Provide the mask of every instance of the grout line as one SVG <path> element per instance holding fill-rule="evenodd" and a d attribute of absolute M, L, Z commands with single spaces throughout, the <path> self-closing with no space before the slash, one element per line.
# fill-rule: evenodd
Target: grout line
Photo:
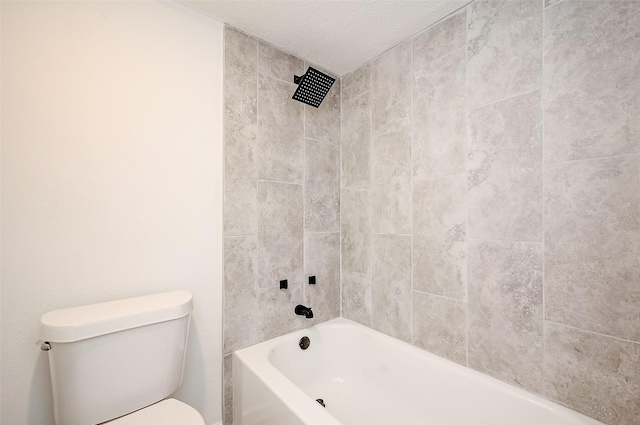
<path fill-rule="evenodd" d="M 444 175 L 435 176 L 427 177 L 414 177 L 414 182 L 430 181 L 433 180 L 449 178 L 454 177 L 460 177 L 468 175 L 466 169 L 464 172 L 460 173 Z M 466 167 L 466 156 L 465 158 L 465 169 Z"/>
<path fill-rule="evenodd" d="M 338 222 L 339 234 L 339 244 L 338 248 L 339 254 L 339 316 L 344 318 L 343 303 L 343 281 L 342 258 L 342 217 L 343 219 L 342 210 L 342 154 L 343 142 L 342 138 L 343 110 L 343 88 L 344 86 L 342 77 L 338 77 L 340 82 L 340 120 L 339 125 L 340 133 L 339 137 L 338 166 L 339 175 L 338 200 L 339 205 L 338 208 L 339 218 Z"/>
<path fill-rule="evenodd" d="M 586 329 L 556 321 L 548 319 L 544 321 L 555 324 L 593 335 L 597 335 L 603 337 L 610 338 L 621 342 L 635 344 L 640 346 L 640 341 L 637 341 L 612 335 L 602 333 Z"/>
<path fill-rule="evenodd" d="M 391 233 L 377 232 L 373 232 L 372 230 L 371 234 L 377 236 L 391 236 L 408 237 L 412 237 L 412 234 L 410 233 Z"/>
<path fill-rule="evenodd" d="M 258 335 L 259 324 L 257 311 L 260 309 L 258 293 L 260 287 L 258 283 L 259 255 L 260 250 L 258 249 L 259 245 L 260 224 L 258 206 L 258 202 L 259 196 L 258 192 L 259 188 L 258 182 L 259 164 L 257 158 L 260 158 L 260 139 L 259 98 L 260 94 L 259 86 L 260 50 L 260 39 L 256 39 L 256 68 L 255 72 L 256 82 L 255 88 L 256 100 L 256 159 L 255 163 L 256 187 L 256 204 L 255 208 L 256 238 L 256 247 L 254 251 L 253 287 L 254 300 L 256 311 L 254 315 L 254 320 L 252 325 L 255 342 L 264 341 L 264 335 Z"/>
<path fill-rule="evenodd" d="M 543 13 L 544 11 L 544 10 L 555 7 L 557 5 L 564 2 L 564 0 L 560 0 L 555 3 L 548 6 L 545 6 L 544 4 L 544 0 L 543 1 Z"/>
<path fill-rule="evenodd" d="M 526 244 L 524 243 L 531 244 L 542 244 L 543 242 L 544 241 L 540 240 L 535 241 L 527 240 L 505 239 L 495 238 L 467 238 L 466 240 L 470 242 L 500 242 L 511 243 Z"/>
<path fill-rule="evenodd" d="M 466 39 L 465 41 L 465 45 L 463 45 L 452 50 L 442 55 L 432 59 L 427 62 L 421 66 L 416 67 L 415 69 L 417 70 L 426 68 L 432 66 L 433 63 L 441 60 L 458 52 L 463 49 L 466 49 Z M 465 32 L 466 34 L 466 30 L 465 28 Z"/>
<path fill-rule="evenodd" d="M 257 233 L 250 233 L 248 234 L 236 234 L 224 235 L 224 238 L 241 238 L 245 237 L 256 236 L 257 238 Z"/>
<path fill-rule="evenodd" d="M 464 299 L 455 298 L 442 295 L 429 292 L 417 289 L 415 289 L 412 291 L 421 294 L 423 294 L 439 298 L 457 302 L 461 303 L 465 303 Z"/>
<path fill-rule="evenodd" d="M 222 312 L 221 317 L 220 334 L 222 351 L 225 352 L 225 342 L 226 334 L 225 330 L 226 294 L 225 270 L 226 260 L 226 241 L 227 235 L 225 231 L 226 218 L 225 209 L 227 193 L 226 191 L 227 183 L 226 167 L 227 139 L 227 120 L 225 112 L 226 108 L 225 88 L 226 76 L 226 52 L 227 44 L 226 40 L 227 34 L 227 28 L 226 25 L 223 29 L 222 51 L 223 71 L 222 79 L 223 85 L 222 101 L 223 115 L 222 123 L 223 131 L 222 145 L 223 153 L 222 157 L 223 179 L 223 188 L 222 193 L 223 197 L 222 214 L 222 265 L 221 306 Z M 225 381 L 224 372 L 224 355 L 223 355 L 221 391 L 223 399 L 222 413 L 224 418 Z"/>
<path fill-rule="evenodd" d="M 344 101 L 349 102 L 365 95 L 366 94 L 371 93 L 371 89 L 355 94 L 345 99 L 341 99 L 341 103 Z M 362 65 L 365 66 L 367 65 Z M 342 87 L 341 90 L 342 92 Z"/>
<path fill-rule="evenodd" d="M 542 290 L 541 292 L 542 298 L 542 362 L 541 366 L 542 380 L 541 394 L 546 394 L 546 383 L 547 379 L 546 364 L 546 350 L 547 352 L 546 342 L 546 281 L 545 277 L 546 273 L 545 265 L 546 261 L 545 250 L 545 163 L 545 128 L 544 99 L 543 101 L 545 83 L 544 76 L 545 63 L 544 46 L 545 22 L 545 8 L 544 4 L 545 0 L 539 0 L 542 4 L 542 31 L 540 51 L 541 53 L 541 87 L 542 87 L 540 100 L 541 124 L 541 212 L 542 244 L 541 248 L 542 258 Z"/>
<path fill-rule="evenodd" d="M 369 75 L 370 79 L 370 94 L 368 106 L 369 120 L 370 118 L 369 149 L 368 173 L 369 181 L 368 199 L 369 201 L 369 209 L 368 213 L 369 219 L 368 239 L 369 250 L 368 255 L 368 267 L 367 274 L 370 285 L 371 293 L 371 300 L 370 313 L 368 319 L 369 327 L 374 328 L 374 288 L 373 258 L 374 244 L 372 231 L 373 227 L 373 138 L 373 114 L 374 90 L 373 82 L 374 66 L 374 60 L 370 60 L 370 71 Z"/>
<path fill-rule="evenodd" d="M 410 327 L 410 332 L 411 344 L 414 345 L 415 341 L 415 326 L 414 291 L 414 239 L 413 235 L 414 231 L 413 225 L 414 219 L 414 207 L 413 203 L 414 187 L 414 160 L 413 156 L 414 136 L 414 118 L 413 114 L 414 108 L 415 77 L 414 62 L 414 40 L 412 37 L 409 41 L 411 50 L 410 53 L 410 71 L 411 75 L 410 82 L 411 87 L 410 98 L 410 105 L 409 118 L 410 122 L 409 129 L 409 138 L 410 160 L 408 165 L 409 169 L 409 213 L 410 223 L 409 221 L 410 233 L 410 280 L 411 289 L 410 298 L 411 296 L 410 315 L 411 320 Z"/>
<path fill-rule="evenodd" d="M 307 286 L 303 283 L 306 281 L 307 267 L 306 255 L 307 251 L 306 240 L 307 233 L 306 224 L 306 200 L 307 192 L 306 194 L 307 184 L 307 154 L 306 131 L 306 114 L 307 106 L 303 104 L 302 107 L 302 117 L 303 141 L 302 139 L 303 149 L 302 198 L 302 278 L 303 282 L 302 287 L 301 302 L 310 307 L 307 291 Z M 306 60 L 303 60 L 303 73 L 307 68 L 307 64 Z"/>
<path fill-rule="evenodd" d="M 387 132 L 379 134 L 373 135 L 372 133 L 372 138 L 378 138 L 386 136 L 394 133 L 398 133 L 404 131 L 410 131 L 412 130 L 411 123 L 407 126 L 403 126 Z"/>
<path fill-rule="evenodd" d="M 276 286 L 279 290 L 279 284 L 278 280 L 276 280 L 264 285 L 260 285 L 258 286 L 258 290 L 264 289 L 264 290 L 276 288 Z M 288 283 L 289 286 L 303 284 L 305 283 L 306 279 L 303 278 L 302 280 L 295 280 L 287 279 Z M 293 288 L 288 288 L 289 291 Z"/>
<path fill-rule="evenodd" d="M 306 140 L 314 142 L 319 143 L 326 145 L 337 147 L 339 147 L 339 144 L 337 144 L 327 141 L 309 137 L 305 135 L 304 137 L 305 139 Z M 306 109 L 306 104 L 305 106 L 305 111 Z"/>
<path fill-rule="evenodd" d="M 499 99 L 482 104 L 475 106 L 469 108 L 469 111 L 471 111 L 488 106 L 505 101 L 516 98 L 517 97 L 525 95 L 530 94 L 537 91 L 541 91 L 543 89 L 540 87 L 538 87 L 534 89 L 521 92 Z"/>
<path fill-rule="evenodd" d="M 465 118 L 465 139 L 466 143 L 465 168 L 465 200 L 465 275 L 464 289 L 465 315 L 465 366 L 470 367 L 469 356 L 469 283 L 470 274 L 469 269 L 469 225 L 468 221 L 469 215 L 468 185 L 469 163 L 470 137 L 470 130 L 468 101 L 469 97 L 468 70 L 469 55 L 468 50 L 468 33 L 469 8 L 465 8 L 465 100 L 465 106 L 464 110 Z"/>
<path fill-rule="evenodd" d="M 260 179 L 258 177 L 257 182 L 267 183 L 271 183 L 284 184 L 293 185 L 304 186 L 304 184 L 303 182 L 299 183 L 283 181 L 274 180 Z"/>
<path fill-rule="evenodd" d="M 258 73 L 264 77 L 270 78 L 270 79 L 290 85 L 294 87 L 298 86 L 295 83 L 291 82 L 289 82 L 280 78 L 276 77 L 261 71 L 258 71 Z"/>
<path fill-rule="evenodd" d="M 333 234 L 340 233 L 340 231 L 339 230 L 331 231 L 311 231 L 305 230 L 305 233 L 308 234 Z"/>
<path fill-rule="evenodd" d="M 582 161 L 597 160 L 627 156 L 632 155 L 639 155 L 640 151 L 633 152 L 629 152 L 616 154 L 599 156 L 584 158 L 556 161 L 542 161 L 549 165 L 561 164 L 568 163 L 578 162 Z"/>
<path fill-rule="evenodd" d="M 371 189 L 370 185 L 354 185 L 350 186 L 342 187 L 342 189 L 344 189 L 356 191 L 370 191 Z"/>

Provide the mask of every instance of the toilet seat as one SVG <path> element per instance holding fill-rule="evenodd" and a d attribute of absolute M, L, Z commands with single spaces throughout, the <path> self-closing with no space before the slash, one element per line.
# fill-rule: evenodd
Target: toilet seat
<path fill-rule="evenodd" d="M 130 414 L 106 423 L 105 425 L 205 425 L 203 418 L 194 408 L 182 402 L 175 399 L 166 399 Z"/>

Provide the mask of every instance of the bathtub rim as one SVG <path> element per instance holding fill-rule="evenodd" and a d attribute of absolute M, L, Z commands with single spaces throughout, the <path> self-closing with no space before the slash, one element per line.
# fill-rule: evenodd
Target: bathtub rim
<path fill-rule="evenodd" d="M 463 374 L 474 380 L 479 380 L 494 388 L 500 389 L 515 396 L 529 401 L 557 413 L 559 418 L 576 419 L 583 421 L 578 425 L 607 425 L 596 419 L 546 398 L 539 394 L 528 391 L 466 366 L 436 355 L 430 352 L 361 324 L 342 317 L 339 317 L 273 338 L 233 352 L 234 374 L 236 369 L 236 360 L 253 372 L 257 378 L 261 380 L 293 414 L 305 424 L 340 425 L 345 425 L 322 407 L 273 364 L 270 359 L 272 349 L 287 340 L 295 344 L 302 336 L 314 331 L 318 332 L 325 328 L 355 328 L 357 332 L 363 332 L 374 338 L 380 339 L 383 344 L 395 344 L 398 349 L 407 351 L 424 358 L 428 361 L 455 373 Z M 234 384 L 234 401 L 236 396 Z"/>

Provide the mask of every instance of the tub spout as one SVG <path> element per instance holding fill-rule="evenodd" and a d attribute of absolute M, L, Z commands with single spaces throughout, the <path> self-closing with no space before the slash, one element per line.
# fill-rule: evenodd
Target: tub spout
<path fill-rule="evenodd" d="M 313 318 L 313 313 L 311 309 L 311 308 L 303 306 L 304 305 L 297 305 L 295 308 L 295 312 L 297 315 L 301 315 L 307 317 L 305 318 L 309 319 Z"/>

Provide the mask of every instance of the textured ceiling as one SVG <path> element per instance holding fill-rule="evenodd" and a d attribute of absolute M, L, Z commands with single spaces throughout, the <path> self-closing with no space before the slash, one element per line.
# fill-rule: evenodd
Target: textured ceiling
<path fill-rule="evenodd" d="M 465 5 L 470 0 L 279 0 L 177 0 L 183 5 L 268 42 L 283 50 L 305 59 L 339 76 L 352 71 L 392 47 Z"/>

